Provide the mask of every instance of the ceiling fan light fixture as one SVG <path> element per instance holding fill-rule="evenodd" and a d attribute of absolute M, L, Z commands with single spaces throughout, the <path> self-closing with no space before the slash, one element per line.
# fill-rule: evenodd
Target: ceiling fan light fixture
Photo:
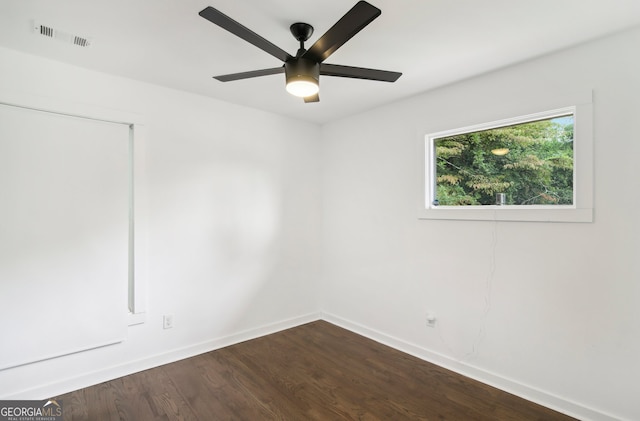
<path fill-rule="evenodd" d="M 285 63 L 286 89 L 292 95 L 300 97 L 306 97 L 314 95 L 319 92 L 319 71 L 320 67 L 319 63 L 305 59 L 299 58 Z"/>

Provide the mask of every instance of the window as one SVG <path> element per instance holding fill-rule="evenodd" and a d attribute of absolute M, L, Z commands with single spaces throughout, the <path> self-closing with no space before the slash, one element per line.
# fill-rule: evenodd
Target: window
<path fill-rule="evenodd" d="M 591 108 L 590 104 L 568 107 L 472 126 L 429 134 L 425 140 L 425 180 L 422 194 L 424 207 L 420 217 L 427 219 L 518 220 L 527 221 L 590 222 L 592 218 Z"/>
<path fill-rule="evenodd" d="M 573 204 L 573 133 L 574 119 L 573 110 L 566 110 L 557 115 L 538 120 L 485 129 L 446 135 L 431 138 L 434 174 L 431 180 L 433 194 L 432 205 L 439 206 L 511 205 L 515 206 L 538 205 L 560 206 Z"/>

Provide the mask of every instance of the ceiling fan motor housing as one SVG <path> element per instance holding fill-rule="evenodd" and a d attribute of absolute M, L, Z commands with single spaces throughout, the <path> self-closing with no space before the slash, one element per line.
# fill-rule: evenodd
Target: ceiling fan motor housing
<path fill-rule="evenodd" d="M 309 82 L 319 86 L 320 67 L 320 63 L 315 61 L 303 58 L 296 58 L 286 62 L 284 66 L 285 68 L 286 83 L 287 85 L 293 82 Z"/>

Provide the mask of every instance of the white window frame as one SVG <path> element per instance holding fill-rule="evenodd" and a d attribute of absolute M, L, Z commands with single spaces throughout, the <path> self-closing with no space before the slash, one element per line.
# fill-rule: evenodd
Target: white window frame
<path fill-rule="evenodd" d="M 445 130 L 427 134 L 423 142 L 424 153 L 423 178 L 421 182 L 421 199 L 419 213 L 419 219 L 468 220 L 558 222 L 593 222 L 593 115 L 590 91 L 588 95 L 583 95 L 572 105 L 547 110 L 459 128 Z M 434 205 L 435 175 L 435 140 L 444 137 L 508 126 L 556 117 L 573 113 L 574 121 L 574 184 L 572 205 L 485 205 L 451 206 Z"/>

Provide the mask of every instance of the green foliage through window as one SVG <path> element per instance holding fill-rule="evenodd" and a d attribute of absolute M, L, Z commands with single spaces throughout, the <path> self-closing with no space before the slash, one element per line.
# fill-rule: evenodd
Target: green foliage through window
<path fill-rule="evenodd" d="M 435 188 L 434 205 L 449 206 L 495 205 L 497 193 L 505 193 L 507 205 L 573 205 L 573 164 L 574 160 L 573 145 L 574 116 L 570 114 L 541 120 L 485 130 L 453 135 L 434 139 L 435 161 Z"/>

